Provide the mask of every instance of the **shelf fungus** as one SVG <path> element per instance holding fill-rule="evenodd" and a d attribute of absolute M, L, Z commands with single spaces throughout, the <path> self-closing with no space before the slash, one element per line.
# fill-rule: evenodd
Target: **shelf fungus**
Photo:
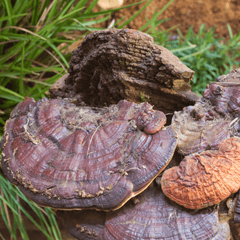
<path fill-rule="evenodd" d="M 31 199 L 40 205 L 63 209 L 85 209 L 110 210 L 118 209 L 127 201 L 144 190 L 165 167 L 171 159 L 176 147 L 176 137 L 171 127 L 164 127 L 167 118 L 162 112 L 153 110 L 151 105 L 147 103 L 137 104 L 122 100 L 117 104 L 107 108 L 79 107 L 72 103 L 67 99 L 57 99 L 49 100 L 45 98 L 37 102 L 32 99 L 28 99 L 17 105 L 6 124 L 5 131 L 1 144 L 3 153 L 2 164 L 2 169 L 8 179 Z"/>
<path fill-rule="evenodd" d="M 106 215 L 107 213 L 102 211 L 88 210 L 75 210 L 69 211 L 57 210 L 56 215 L 61 222 L 65 229 L 73 236 L 77 239 L 92 240 L 94 240 L 99 239 L 99 235 L 100 235 L 105 226 Z"/>
<path fill-rule="evenodd" d="M 231 136 L 240 136 L 239 132 L 240 132 L 239 118 L 240 114 L 240 69 L 236 69 L 225 75 L 219 77 L 216 82 L 210 83 L 203 93 L 203 97 L 192 106 L 185 107 L 182 111 L 175 112 L 172 119 L 172 126 L 178 137 L 178 151 L 184 155 L 201 152 L 205 150 L 216 149 L 221 142 Z"/>
<path fill-rule="evenodd" d="M 225 222 L 219 222 L 217 209 L 213 207 L 206 210 L 195 212 L 191 210 L 187 210 L 174 203 L 165 197 L 161 190 L 151 184 L 146 190 L 135 198 L 127 203 L 120 209 L 116 211 L 107 212 L 97 212 L 93 210 L 85 211 L 57 211 L 57 215 L 62 221 L 68 232 L 78 239 L 112 240 L 133 239 L 167 239 L 171 240 L 178 239 L 214 240 L 230 240 L 230 232 L 228 224 Z"/>
<path fill-rule="evenodd" d="M 178 137 L 177 149 L 180 154 L 187 155 L 195 153 L 199 153 L 205 150 L 216 149 L 221 142 L 231 136 L 232 129 L 231 128 L 232 119 L 230 117 L 222 118 L 218 116 L 215 112 L 210 110 L 208 111 L 200 104 L 198 103 L 193 106 L 186 107 L 180 112 L 175 112 L 173 116 L 171 125 L 173 129 L 176 133 Z"/>
<path fill-rule="evenodd" d="M 154 44 L 151 36 L 145 33 L 131 29 L 105 29 L 107 30 L 96 31 L 86 36 L 80 46 L 72 52 L 68 73 L 58 80 L 50 89 L 50 94 L 52 98 L 60 97 L 71 98 L 81 104 L 91 106 L 97 106 L 101 107 L 106 105 L 115 104 L 121 99 L 125 99 L 132 102 L 139 103 L 145 100 L 152 104 L 157 109 L 167 113 L 182 109 L 183 107 L 195 103 L 200 97 L 191 91 L 190 82 L 193 76 L 194 72 L 181 62 L 179 58 L 174 55 L 164 47 Z"/>
<path fill-rule="evenodd" d="M 204 91 L 203 95 L 204 99 L 206 99 L 211 102 L 212 106 L 213 106 L 215 111 L 223 117 L 229 115 L 233 118 L 239 117 L 240 115 L 240 68 L 239 68 L 229 72 L 229 74 L 220 76 L 220 77 L 216 79 L 216 82 L 213 82 L 209 84 L 208 88 Z"/>
<path fill-rule="evenodd" d="M 204 151 L 199 154 L 194 154 L 186 156 L 182 161 L 179 166 L 166 170 L 163 174 L 161 181 L 162 190 L 167 197 L 179 204 L 187 208 L 194 209 L 201 209 L 212 205 L 217 204 L 239 190 L 240 186 L 240 176 L 239 172 L 240 164 L 240 138 L 236 137 L 232 137 L 225 140 L 220 143 L 217 150 L 212 150 Z"/>

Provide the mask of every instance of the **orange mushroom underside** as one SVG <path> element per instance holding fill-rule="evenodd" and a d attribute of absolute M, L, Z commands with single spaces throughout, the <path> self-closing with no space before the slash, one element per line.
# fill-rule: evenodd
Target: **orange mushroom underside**
<path fill-rule="evenodd" d="M 237 192 L 240 187 L 240 174 L 239 170 L 240 166 L 240 139 L 236 137 L 229 138 L 221 142 L 217 150 L 213 150 L 205 151 L 200 154 L 196 154 L 185 157 L 179 166 L 166 170 L 163 175 L 161 180 L 163 193 L 177 203 L 187 208 L 194 209 L 199 209 L 216 204 L 230 196 L 233 193 Z"/>

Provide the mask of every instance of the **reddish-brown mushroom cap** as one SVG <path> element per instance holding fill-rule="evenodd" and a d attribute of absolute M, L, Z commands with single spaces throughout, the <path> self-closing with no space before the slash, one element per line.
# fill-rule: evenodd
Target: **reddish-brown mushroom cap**
<path fill-rule="evenodd" d="M 233 193 L 237 192 L 240 187 L 240 171 L 239 173 L 240 165 L 240 138 L 234 137 L 225 140 L 219 145 L 218 150 L 213 150 L 205 151 L 200 154 L 190 155 L 184 158 L 178 167 L 174 167 L 165 171 L 162 176 L 161 183 L 164 194 L 177 203 L 187 208 L 194 209 L 199 209 L 216 204 L 230 196 Z"/>
<path fill-rule="evenodd" d="M 210 83 L 209 87 L 204 91 L 203 96 L 206 99 L 211 102 L 211 103 L 214 107 L 215 111 L 222 116 L 230 115 L 234 118 L 240 116 L 240 68 L 233 70 L 226 75 L 220 76 L 216 81 L 218 82 L 214 82 Z"/>
<path fill-rule="evenodd" d="M 118 209 L 129 199 L 142 192 L 165 167 L 171 159 L 176 145 L 176 138 L 170 126 L 160 131 L 166 120 L 164 113 L 154 111 L 149 103 L 136 104 L 126 101 L 121 101 L 116 105 L 101 109 L 86 107 L 78 107 L 66 100 L 55 99 L 50 101 L 46 99 L 36 102 L 32 99 L 28 99 L 17 106 L 13 111 L 5 127 L 5 132 L 2 142 L 3 155 L 2 168 L 8 179 L 15 184 L 31 199 L 41 205 L 64 209 L 75 208 L 83 209 L 88 208 L 103 210 Z"/>
<path fill-rule="evenodd" d="M 164 196 L 160 189 L 159 189 L 151 185 L 144 192 L 118 210 L 96 215 L 93 210 L 85 211 L 81 214 L 82 211 L 65 211 L 64 213 L 60 213 L 59 215 L 65 223 L 66 229 L 78 239 L 102 239 L 106 240 L 139 239 L 166 239 L 173 240 L 177 239 L 218 240 L 224 240 L 229 239 L 229 227 L 227 223 L 219 223 L 217 209 L 211 208 L 205 211 L 202 210 L 197 212 L 189 211 L 175 204 Z M 99 225 L 96 219 L 97 215 L 99 218 Z"/>

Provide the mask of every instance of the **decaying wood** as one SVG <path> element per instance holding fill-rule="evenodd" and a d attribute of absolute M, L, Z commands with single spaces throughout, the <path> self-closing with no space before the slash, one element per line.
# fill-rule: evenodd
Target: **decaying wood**
<path fill-rule="evenodd" d="M 125 29 L 120 30 L 114 29 L 107 29 L 89 34 L 78 48 L 72 52 L 70 67 L 67 74 L 62 77 L 50 88 L 51 98 L 62 97 L 67 97 L 77 100 L 79 104 L 102 107 L 111 104 L 115 104 L 122 99 L 138 103 L 143 101 L 147 101 L 154 106 L 155 109 L 160 109 L 164 112 L 171 112 L 182 109 L 185 106 L 195 103 L 199 96 L 191 92 L 190 81 L 195 73 L 185 65 L 167 49 L 153 43 L 153 38 L 146 34 L 135 30 Z"/>

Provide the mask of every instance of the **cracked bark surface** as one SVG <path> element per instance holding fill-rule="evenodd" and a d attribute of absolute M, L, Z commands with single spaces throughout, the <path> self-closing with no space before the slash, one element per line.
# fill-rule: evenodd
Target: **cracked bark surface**
<path fill-rule="evenodd" d="M 82 43 L 77 49 L 73 51 L 70 63 L 69 73 L 65 75 L 54 84 L 50 89 L 51 97 L 56 98 L 57 96 L 75 99 L 79 104 L 91 106 L 97 106 L 101 107 L 106 105 L 115 104 L 122 99 L 138 103 L 144 100 L 155 106 L 155 108 L 164 112 L 171 112 L 182 109 L 185 106 L 195 103 L 199 96 L 190 91 L 190 81 L 195 73 L 185 65 L 167 49 L 153 43 L 153 38 L 146 34 L 135 30 L 127 29 L 118 30 L 116 29 L 106 29 L 108 30 L 97 31 L 87 35 Z"/>

